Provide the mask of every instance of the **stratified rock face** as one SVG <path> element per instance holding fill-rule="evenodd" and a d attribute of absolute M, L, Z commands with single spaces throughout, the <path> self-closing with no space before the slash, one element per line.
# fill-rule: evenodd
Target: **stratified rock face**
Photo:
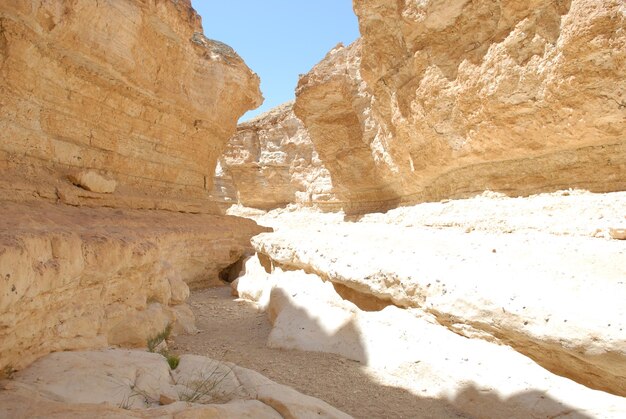
<path fill-rule="evenodd" d="M 335 188 L 343 192 L 356 212 L 393 207 L 400 202 L 415 202 L 470 195 L 489 188 L 515 195 L 573 187 L 602 191 L 626 189 L 626 136 L 626 24 L 626 10 L 621 0 L 450 1 L 392 2 L 381 0 L 354 1 L 362 38 L 349 48 L 337 48 L 299 82 L 295 112 L 304 122 L 323 161 L 331 173 Z"/>
<path fill-rule="evenodd" d="M 129 347 L 145 347 L 148 339 L 163 331 L 169 323 L 174 324 L 174 332 L 194 331 L 193 317 L 185 303 L 191 287 L 219 285 L 219 273 L 250 251 L 250 237 L 264 230 L 249 220 L 205 214 L 181 214 L 165 211 L 127 210 L 103 208 L 80 208 L 42 203 L 19 204 L 0 201 L 0 370 L 7 366 L 19 369 L 48 352 L 119 345 Z"/>
<path fill-rule="evenodd" d="M 233 218 L 139 209 L 164 209 L 185 212 L 212 212 L 209 197 L 215 164 L 225 142 L 235 131 L 237 118 L 260 103 L 259 80 L 229 46 L 203 37 L 200 19 L 188 0 L 124 1 L 60 0 L 4 1 L 0 6 L 0 276 L 0 367 L 21 368 L 47 352 L 114 345 L 140 347 L 171 323 L 175 332 L 194 331 L 193 314 L 185 304 L 190 288 L 219 283 L 219 273 L 237 261 L 249 248 L 249 238 L 261 231 L 255 224 Z"/>
<path fill-rule="evenodd" d="M 392 170 L 393 162 L 389 160 L 390 134 L 373 115 L 371 110 L 374 99 L 370 90 L 360 75 L 361 44 L 358 40 L 348 48 L 339 45 L 306 75 L 301 78 L 296 91 L 297 99 L 294 109 L 297 116 L 303 121 L 322 160 L 330 172 L 338 198 L 347 212 L 375 210 L 392 201 L 391 207 L 397 203 L 397 198 L 402 195 L 402 188 L 396 184 L 402 180 L 397 170 Z"/>
<path fill-rule="evenodd" d="M 214 184 L 213 196 L 225 204 L 239 203 L 246 206 L 264 209 L 272 209 L 292 203 L 309 204 L 315 203 L 321 206 L 331 206 L 335 203 L 329 171 L 322 163 L 302 123 L 293 113 L 293 103 L 286 103 L 258 117 L 239 125 L 235 136 L 231 138 L 219 163 Z"/>
<path fill-rule="evenodd" d="M 105 1 L 77 0 L 71 1 L 4 1 L 0 6 L 0 161 L 0 193 L 6 198 L 20 200 L 42 197 L 72 204 L 141 208 L 162 208 L 186 211 L 209 211 L 208 201 L 215 165 L 225 143 L 235 131 L 237 119 L 246 111 L 260 105 L 259 80 L 230 47 L 204 37 L 199 16 L 191 7 L 189 0 L 126 1 Z M 66 177 L 90 169 L 118 184 L 113 194 L 86 191 L 72 184 Z"/>

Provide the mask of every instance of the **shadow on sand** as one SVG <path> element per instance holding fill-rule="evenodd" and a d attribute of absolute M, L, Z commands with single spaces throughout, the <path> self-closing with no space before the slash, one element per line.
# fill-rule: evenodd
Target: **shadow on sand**
<path fill-rule="evenodd" d="M 410 391 L 402 387 L 379 383 L 368 364 L 368 354 L 360 332 L 351 320 L 331 334 L 319 324 L 318 319 L 312 318 L 301 308 L 291 305 L 289 318 L 297 322 L 302 332 L 296 339 L 306 340 L 311 352 L 268 347 L 267 341 L 271 334 L 276 333 L 265 316 L 257 311 L 253 305 L 234 300 L 228 288 L 195 292 L 191 298 L 198 320 L 198 327 L 204 332 L 194 336 L 177 338 L 177 343 L 182 343 L 193 352 L 235 363 L 243 367 L 255 369 L 273 380 L 292 387 L 308 395 L 319 398 L 356 418 L 573 418 L 592 418 L 547 396 L 542 391 L 529 390 L 504 399 L 494 391 L 486 391 L 473 385 L 450 388 L 451 397 L 435 398 L 420 396 L 420 390 Z M 217 301 L 225 307 L 237 306 L 238 315 L 226 315 L 210 307 Z M 418 382 L 412 387 L 426 391 L 430 381 L 425 381 L 422 387 Z M 202 335 L 210 336 L 210 344 L 201 344 Z M 223 331 L 226 326 L 230 329 L 229 337 L 224 337 Z M 388 353 L 389 358 L 394 358 L 394 353 Z M 298 342 L 293 342 L 295 348 Z"/>

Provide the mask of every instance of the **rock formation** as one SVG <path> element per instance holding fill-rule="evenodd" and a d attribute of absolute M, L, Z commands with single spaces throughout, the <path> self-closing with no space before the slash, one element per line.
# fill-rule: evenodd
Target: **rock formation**
<path fill-rule="evenodd" d="M 531 197 L 524 202 L 514 199 L 501 200 L 496 207 L 483 198 L 399 209 L 383 216 L 366 218 L 356 223 L 317 217 L 313 212 L 296 219 L 289 212 L 279 213 L 277 218 L 263 217 L 258 222 L 274 226 L 276 232 L 257 235 L 251 240 L 266 268 L 301 269 L 339 285 L 337 292 L 365 309 L 379 310 L 390 304 L 406 308 L 417 308 L 458 334 L 507 345 L 528 356 L 547 369 L 590 387 L 626 397 L 626 314 L 623 302 L 626 298 L 624 282 L 626 261 L 623 241 L 610 239 L 611 228 L 624 225 L 623 209 L 626 204 L 626 194 L 622 192 L 596 198 L 589 193 Z M 482 221 L 484 211 L 488 214 L 489 224 Z M 579 222 L 567 222 L 572 217 L 580 218 Z"/>
<path fill-rule="evenodd" d="M 619 418 L 626 410 L 626 399 L 593 390 L 548 372 L 526 357 L 505 346 L 463 337 L 438 324 L 429 316 L 419 310 L 403 310 L 393 306 L 378 311 L 368 312 L 339 297 L 329 282 L 324 283 L 319 276 L 307 274 L 300 270 L 285 272 L 277 267 L 268 275 L 255 257 L 247 261 L 244 275 L 239 278 L 235 286 L 240 296 L 259 303 L 267 312 L 273 327 L 268 339 L 269 346 L 282 348 L 335 353 L 379 371 L 376 378 L 382 382 L 391 376 L 394 387 L 404 388 L 423 397 L 451 400 L 458 412 L 439 412 L 435 417 L 483 417 L 487 418 L 568 417 L 604 417 Z M 414 412 L 416 417 L 427 416 L 427 412 Z"/>
<path fill-rule="evenodd" d="M 161 355 L 106 347 L 144 347 L 155 335 L 197 333 L 192 307 L 186 303 L 191 289 L 221 284 L 245 268 L 233 286 L 238 294 L 266 309 L 273 326 L 267 341 L 273 347 L 330 352 L 359 362 L 360 378 L 372 373 L 378 386 L 405 390 L 411 398 L 449 400 L 438 417 L 473 415 L 482 417 L 577 416 L 624 417 L 626 389 L 624 193 L 596 195 L 572 190 L 517 201 L 489 191 L 472 200 L 408 206 L 347 223 L 342 218 L 418 202 L 465 196 L 491 189 L 514 195 L 571 187 L 607 192 L 626 188 L 626 8 L 621 0 L 353 1 L 363 37 L 349 47 L 338 46 L 298 82 L 296 104 L 288 103 L 236 128 L 237 118 L 261 102 L 258 78 L 229 46 L 206 38 L 190 0 L 31 0 L 0 3 L 0 403 L 1 417 L 348 417 L 330 406 L 237 366 L 187 354 L 174 369 Z M 228 212 L 248 214 L 276 231 L 216 211 L 231 202 L 269 210 L 292 203 L 345 211 L 332 214 L 295 206 L 268 213 L 236 206 Z M 246 330 L 260 330 L 259 314 L 254 311 Z"/>
<path fill-rule="evenodd" d="M 193 317 L 185 304 L 190 288 L 219 284 L 219 273 L 238 260 L 250 247 L 249 238 L 262 230 L 252 222 L 232 217 L 96 208 L 79 208 L 41 203 L 19 204 L 0 201 L 0 348 L 0 369 L 6 367 L 21 368 L 47 352 L 71 349 L 83 349 L 113 345 L 144 347 L 148 338 L 160 332 L 171 322 L 180 333 L 193 330 Z"/>
<path fill-rule="evenodd" d="M 314 145 L 330 175 L 346 211 L 360 213 L 387 209 L 401 204 L 468 196 L 489 189 L 517 195 L 575 187 L 598 191 L 611 191 L 625 189 L 626 151 L 626 79 L 626 11 L 621 0 L 589 0 L 520 2 L 513 0 L 486 2 L 387 2 L 382 0 L 354 1 L 362 38 L 348 48 L 339 46 L 298 82 L 295 112 L 309 132 Z"/>
<path fill-rule="evenodd" d="M 238 126 L 236 135 L 231 138 L 219 162 L 214 183 L 213 196 L 225 205 L 236 203 L 262 209 L 273 209 L 292 203 L 307 205 L 315 204 L 327 208 L 337 208 L 334 197 L 329 173 L 320 160 L 302 123 L 293 113 L 293 103 L 287 103 Z"/>
<path fill-rule="evenodd" d="M 260 104 L 259 80 L 229 46 L 203 37 L 200 18 L 187 0 L 100 2 L 81 0 L 72 2 L 36 0 L 3 2 L 0 9 L 0 98 L 2 109 L 0 124 L 0 193 L 8 200 L 44 199 L 76 205 L 105 206 L 211 212 L 209 198 L 215 165 L 225 143 L 235 131 L 237 118 Z M 87 170 L 117 182 L 116 193 L 106 194 L 82 189 L 68 180 L 67 175 L 79 176 Z"/>
<path fill-rule="evenodd" d="M 193 315 L 185 303 L 191 288 L 219 283 L 219 275 L 250 249 L 249 238 L 263 230 L 253 223 L 229 217 L 179 213 L 216 211 L 209 200 L 215 164 L 225 142 L 235 132 L 237 118 L 260 103 L 259 80 L 230 47 L 203 36 L 200 19 L 187 0 L 93 2 L 89 0 L 66 1 L 4 1 L 0 6 L 0 310 L 0 368 L 21 368 L 48 352 L 119 345 L 145 346 L 147 338 L 173 323 L 175 332 L 194 331 Z"/>
<path fill-rule="evenodd" d="M 56 417 L 71 418 L 98 417 L 133 418 L 266 418 L 270 419 L 315 417 L 330 419 L 349 419 L 350 417 L 322 401 L 302 394 L 286 386 L 278 384 L 251 370 L 203 357 L 191 355 L 182 356 L 176 369 L 171 370 L 162 355 L 139 351 L 105 350 L 84 352 L 64 352 L 48 355 L 7 381 L 0 392 L 0 416 L 13 418 Z"/>
<path fill-rule="evenodd" d="M 347 212 L 366 212 L 377 209 L 387 202 L 396 201 L 391 206 L 397 205 L 401 193 L 395 184 L 401 180 L 399 173 L 392 171 L 389 159 L 389 133 L 385 131 L 371 112 L 373 97 L 370 90 L 360 76 L 361 42 L 357 42 L 346 49 L 340 44 L 334 49 L 306 75 L 301 77 L 296 92 L 297 98 L 294 110 L 309 132 L 315 147 L 331 174 L 338 198 Z"/>

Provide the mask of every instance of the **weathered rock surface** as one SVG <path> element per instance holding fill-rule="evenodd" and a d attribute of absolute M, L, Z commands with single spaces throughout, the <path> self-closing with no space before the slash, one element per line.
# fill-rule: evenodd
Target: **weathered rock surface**
<path fill-rule="evenodd" d="M 99 2 L 80 0 L 72 2 L 35 0 L 2 2 L 0 6 L 0 149 L 0 194 L 6 199 L 16 200 L 39 199 L 57 200 L 74 205 L 105 206 L 207 212 L 214 210 L 208 201 L 215 165 L 225 143 L 235 131 L 237 118 L 260 104 L 259 80 L 229 46 L 203 37 L 200 18 L 192 8 L 189 0 Z M 111 194 L 91 193 L 73 185 L 66 176 L 77 171 L 91 171 L 117 182 L 117 190 Z"/>
<path fill-rule="evenodd" d="M 240 296 L 256 302 L 266 310 L 273 325 L 268 341 L 269 345 L 282 348 L 335 353 L 373 368 L 378 382 L 406 389 L 423 397 L 448 400 L 463 414 L 484 418 L 571 417 L 597 417 L 618 418 L 626 414 L 626 399 L 590 389 L 559 376 L 550 373 L 526 357 L 507 347 L 477 339 L 467 339 L 438 324 L 433 317 L 418 309 L 404 310 L 391 306 L 376 312 L 365 312 L 338 296 L 330 282 L 323 283 L 319 277 L 299 271 L 284 272 L 279 268 L 267 274 L 256 257 L 247 260 L 245 274 L 240 277 L 236 286 Z M 461 417 L 453 414 L 448 417 Z"/>
<path fill-rule="evenodd" d="M 354 1 L 362 38 L 348 48 L 338 47 L 298 82 L 295 114 L 302 120 L 321 159 L 331 174 L 333 185 L 347 212 L 364 213 L 410 203 L 468 196 L 490 189 L 518 196 L 573 187 L 599 191 L 613 191 L 626 189 L 626 79 L 626 11 L 621 0 L 589 0 L 520 2 L 516 0 L 467 2 L 459 1 L 388 2 L 381 0 Z"/>
<path fill-rule="evenodd" d="M 127 210 L 103 208 L 80 208 L 41 203 L 22 204 L 0 201 L 0 369 L 8 365 L 20 369 L 39 357 L 51 351 L 100 347 L 108 345 L 145 346 L 147 339 L 162 331 L 168 323 L 179 322 L 179 331 L 193 331 L 193 316 L 183 305 L 189 294 L 189 288 L 219 284 L 219 273 L 250 251 L 249 238 L 263 230 L 251 221 L 230 217 L 196 214 L 179 214 L 163 211 Z"/>
<path fill-rule="evenodd" d="M 498 199 L 498 210 L 485 210 L 493 221 L 492 228 L 481 227 L 482 211 L 466 212 L 464 222 L 458 222 L 464 212 L 454 208 L 458 202 L 461 209 L 489 207 L 486 202 L 475 205 L 461 201 L 427 205 L 396 210 L 385 216 L 369 217 L 358 223 L 339 222 L 325 214 L 319 223 L 311 211 L 308 222 L 287 212 L 273 220 L 278 231 L 257 236 L 251 240 L 258 252 L 276 266 L 307 271 L 366 295 L 403 307 L 417 307 L 432 315 L 443 325 L 460 334 L 503 343 L 532 358 L 549 370 L 594 388 L 626 396 L 626 309 L 623 303 L 626 299 L 626 250 L 624 242 L 608 238 L 608 227 L 621 228 L 624 224 L 625 193 L 608 194 L 592 200 L 593 194 L 565 195 L 561 194 L 545 195 L 522 199 Z M 574 207 L 583 221 L 567 224 L 565 216 Z M 459 226 L 451 228 L 427 227 L 419 223 L 432 220 L 440 225 Z M 527 221 L 530 207 L 539 208 L 544 207 L 543 220 L 537 211 Z M 559 220 L 545 231 L 537 231 L 551 219 Z M 595 238 L 596 230 L 603 231 L 604 238 Z M 272 222 L 269 214 L 259 222 Z M 393 221 L 398 213 L 404 218 Z M 534 220 L 537 228 L 529 228 Z"/>
<path fill-rule="evenodd" d="M 306 75 L 300 78 L 296 92 L 295 114 L 302 120 L 321 159 L 330 172 L 337 196 L 346 212 L 365 212 L 376 209 L 388 201 L 396 200 L 401 193 L 395 184 L 402 179 L 391 169 L 388 161 L 390 136 L 371 112 L 373 97 L 370 90 L 360 75 L 361 42 L 357 41 L 348 48 L 339 45 L 334 49 Z"/>
<path fill-rule="evenodd" d="M 104 177 L 93 171 L 84 171 L 76 174 L 71 174 L 67 177 L 73 184 L 89 191 L 99 193 L 113 193 L 117 185 L 115 181 Z"/>
<path fill-rule="evenodd" d="M 254 418 L 313 417 L 346 419 L 350 417 L 322 401 L 302 394 L 288 387 L 275 383 L 256 372 L 203 357 L 191 355 L 182 356 L 178 367 L 172 371 L 161 355 L 138 351 L 107 350 L 86 352 L 66 352 L 50 354 L 14 376 L 11 381 L 5 381 L 0 394 L 0 415 L 4 418 L 68 417 L 191 418 Z M 165 406 L 159 407 L 161 400 L 172 401 Z"/>
<path fill-rule="evenodd" d="M 293 103 L 286 103 L 249 121 L 239 124 L 236 135 L 231 138 L 219 162 L 214 183 L 213 196 L 227 205 L 237 203 L 249 207 L 265 209 L 273 209 L 292 203 L 308 205 L 315 204 L 322 206 L 336 208 L 329 172 L 321 162 L 302 123 L 293 113 Z"/>

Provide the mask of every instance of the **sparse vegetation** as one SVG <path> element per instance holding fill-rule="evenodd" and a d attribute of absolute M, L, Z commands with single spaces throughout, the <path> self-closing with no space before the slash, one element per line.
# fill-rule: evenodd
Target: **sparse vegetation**
<path fill-rule="evenodd" d="M 183 385 L 186 389 L 179 393 L 179 400 L 192 403 L 203 403 L 204 397 L 210 397 L 210 402 L 215 403 L 226 402 L 230 400 L 230 396 L 236 389 L 226 393 L 217 391 L 222 383 L 233 370 L 229 367 L 224 370 L 219 367 L 223 364 L 216 361 L 208 373 L 201 373 L 199 379 L 175 383 Z M 147 348 L 149 352 L 158 353 L 165 357 L 172 371 L 177 368 L 180 362 L 180 358 L 178 355 L 169 353 L 166 345 L 162 345 L 170 336 L 172 329 L 172 325 L 168 324 L 165 329 L 153 337 L 147 340 Z M 147 404 L 154 402 L 145 392 L 140 391 L 131 385 L 131 395 L 122 401 L 119 407 L 127 409 L 132 405 L 131 399 L 138 396 L 142 396 Z"/>
<path fill-rule="evenodd" d="M 164 330 L 159 333 L 155 336 L 147 340 L 147 347 L 149 352 L 156 352 L 157 348 L 161 343 L 166 341 L 169 337 L 171 333 L 172 329 L 171 323 L 166 326 Z"/>
<path fill-rule="evenodd" d="M 202 399 L 207 396 L 211 397 L 211 402 L 214 403 L 226 402 L 230 400 L 230 395 L 236 390 L 234 389 L 227 393 L 221 394 L 217 391 L 220 385 L 233 370 L 228 366 L 226 371 L 220 371 L 220 363 L 216 361 L 213 369 L 207 374 L 202 374 L 200 379 L 182 383 L 187 389 L 179 394 L 179 400 L 194 403 L 202 403 Z"/>
<path fill-rule="evenodd" d="M 132 396 L 124 396 L 123 400 L 119 403 L 118 402 L 118 407 L 125 410 L 130 410 L 132 404 L 131 400 Z"/>
<path fill-rule="evenodd" d="M 147 392 L 143 390 L 138 388 L 135 384 L 130 384 L 130 393 L 124 395 L 123 399 L 118 403 L 118 407 L 122 409 L 129 410 L 133 407 L 133 399 L 137 397 L 141 397 L 146 405 L 151 405 L 158 404 L 158 400 L 150 396 Z"/>
<path fill-rule="evenodd" d="M 161 354 L 165 356 L 167 361 L 169 365 L 172 370 L 176 369 L 178 366 L 180 361 L 180 357 L 178 355 L 172 354 L 166 353 L 168 354 Z"/>
<path fill-rule="evenodd" d="M 168 324 L 163 331 L 159 333 L 155 336 L 147 340 L 147 347 L 148 351 L 154 353 L 158 353 L 165 357 L 169 365 L 172 370 L 177 368 L 179 364 L 180 360 L 179 356 L 174 354 L 170 353 L 166 346 L 161 348 L 158 347 L 164 342 L 166 342 L 170 335 L 172 330 L 172 325 Z"/>

